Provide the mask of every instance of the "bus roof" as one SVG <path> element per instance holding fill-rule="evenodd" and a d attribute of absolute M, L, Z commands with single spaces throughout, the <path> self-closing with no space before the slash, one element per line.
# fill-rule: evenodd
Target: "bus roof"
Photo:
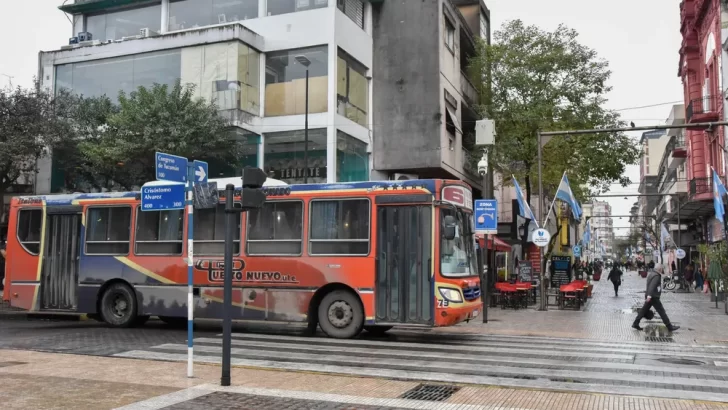
<path fill-rule="evenodd" d="M 369 190 L 376 189 L 397 189 L 405 187 L 421 187 L 432 193 L 436 193 L 436 180 L 432 179 L 426 180 L 399 180 L 371 181 L 340 183 L 306 184 L 290 185 L 291 192 L 330 191 L 365 189 Z M 73 205 L 74 201 L 89 200 L 135 198 L 140 191 L 130 192 L 77 193 L 69 194 L 61 194 L 26 196 L 16 197 L 20 199 L 44 200 L 48 206 L 56 206 Z M 224 189 L 226 184 L 231 183 L 239 188 L 242 180 L 238 177 L 210 179 L 209 182 L 217 182 L 219 189 Z M 276 179 L 268 178 L 263 186 L 289 186 L 284 182 Z M 160 181 L 150 181 L 144 186 L 163 185 L 179 185 L 183 183 Z"/>

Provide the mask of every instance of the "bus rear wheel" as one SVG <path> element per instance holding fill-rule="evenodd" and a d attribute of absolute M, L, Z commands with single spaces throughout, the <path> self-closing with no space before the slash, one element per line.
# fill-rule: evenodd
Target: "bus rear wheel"
<path fill-rule="evenodd" d="M 363 308 L 358 298 L 350 292 L 342 290 L 336 290 L 325 295 L 321 301 L 318 310 L 318 321 L 323 331 L 330 337 L 341 339 L 353 338 L 359 334 L 363 328 L 364 318 Z"/>
<path fill-rule="evenodd" d="M 127 285 L 120 283 L 114 283 L 105 290 L 100 302 L 100 313 L 103 321 L 112 326 L 122 328 L 134 326 L 137 322 L 137 302 L 136 297 L 132 289 Z"/>

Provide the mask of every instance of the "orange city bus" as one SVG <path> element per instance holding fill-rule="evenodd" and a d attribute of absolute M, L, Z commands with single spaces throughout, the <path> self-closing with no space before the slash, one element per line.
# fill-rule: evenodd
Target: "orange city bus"
<path fill-rule="evenodd" d="M 261 209 L 237 215 L 233 263 L 233 319 L 307 323 L 311 331 L 318 325 L 330 337 L 349 338 L 362 331 L 383 332 L 396 325 L 449 326 L 475 318 L 482 308 L 480 282 L 476 266 L 471 189 L 462 181 L 434 180 L 382 181 L 329 184 L 288 185 L 269 178 L 264 189 L 268 198 Z M 143 324 L 152 315 L 168 322 L 181 322 L 187 317 L 187 224 L 184 210 L 140 211 L 140 192 L 109 192 L 20 197 L 12 199 L 7 240 L 6 287 L 3 298 L 15 307 L 33 311 L 60 311 L 84 313 L 118 328 Z M 194 210 L 194 318 L 222 318 L 223 272 L 225 216 L 222 200 L 217 208 Z M 240 178 L 217 179 L 219 188 L 233 181 L 240 187 Z"/>

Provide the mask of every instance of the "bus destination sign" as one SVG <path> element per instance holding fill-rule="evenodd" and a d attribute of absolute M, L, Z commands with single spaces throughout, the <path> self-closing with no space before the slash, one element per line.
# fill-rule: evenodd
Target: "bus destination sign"
<path fill-rule="evenodd" d="M 464 187 L 455 185 L 449 185 L 451 186 L 446 186 L 442 189 L 441 196 L 442 201 L 470 210 L 473 210 L 473 205 L 472 192 L 468 189 Z"/>

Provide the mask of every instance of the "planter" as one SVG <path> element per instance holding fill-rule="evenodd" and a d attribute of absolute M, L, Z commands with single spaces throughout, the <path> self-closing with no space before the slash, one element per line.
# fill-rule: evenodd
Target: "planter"
<path fill-rule="evenodd" d="M 646 278 L 647 276 L 647 271 L 639 271 L 639 274 L 642 278 Z"/>
<path fill-rule="evenodd" d="M 601 275 L 601 273 L 595 273 L 594 275 L 593 273 L 592 279 L 595 281 L 600 281 Z"/>

